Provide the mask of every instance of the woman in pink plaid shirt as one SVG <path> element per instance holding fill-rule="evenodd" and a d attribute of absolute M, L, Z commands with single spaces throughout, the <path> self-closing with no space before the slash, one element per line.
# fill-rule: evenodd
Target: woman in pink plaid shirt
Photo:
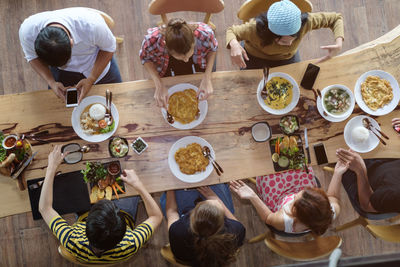
<path fill-rule="evenodd" d="M 167 25 L 148 29 L 147 34 L 143 40 L 140 52 L 141 61 L 153 79 L 156 88 L 154 96 L 158 106 L 166 107 L 168 100 L 168 93 L 160 77 L 188 74 L 199 72 L 205 72 L 200 85 L 198 94 L 201 100 L 206 99 L 213 91 L 213 87 L 211 81 L 211 72 L 216 69 L 214 66 L 218 44 L 213 31 L 206 23 L 187 24 L 183 19 L 171 19 Z"/>

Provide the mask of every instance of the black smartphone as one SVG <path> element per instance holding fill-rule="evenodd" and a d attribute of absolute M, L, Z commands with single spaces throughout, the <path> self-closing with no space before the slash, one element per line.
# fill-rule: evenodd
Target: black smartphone
<path fill-rule="evenodd" d="M 306 89 L 310 90 L 312 89 L 318 74 L 320 70 L 320 67 L 310 63 L 311 64 L 308 64 L 307 68 L 301 82 L 301 86 Z"/>
<path fill-rule="evenodd" d="M 76 107 L 78 104 L 78 93 L 76 88 L 69 88 L 71 89 L 67 89 L 66 94 L 66 107 Z"/>
<path fill-rule="evenodd" d="M 325 149 L 323 143 L 319 143 L 319 144 L 314 145 L 314 150 L 316 157 L 318 165 L 324 164 L 329 162 L 328 161 Z"/>

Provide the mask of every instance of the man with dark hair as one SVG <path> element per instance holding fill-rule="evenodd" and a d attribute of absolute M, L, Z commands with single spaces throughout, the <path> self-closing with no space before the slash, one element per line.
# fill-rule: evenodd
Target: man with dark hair
<path fill-rule="evenodd" d="M 112 201 L 106 200 L 102 200 L 93 205 L 85 221 L 80 219 L 74 225 L 70 226 L 52 207 L 53 201 L 53 186 L 54 178 L 57 168 L 63 160 L 64 156 L 61 152 L 61 146 L 57 145 L 49 155 L 48 160 L 48 164 L 39 202 L 39 210 L 43 218 L 60 242 L 62 246 L 81 262 L 99 263 L 116 262 L 127 258 L 138 251 L 141 246 L 150 238 L 154 231 L 160 224 L 162 220 L 162 214 L 160 209 L 154 200 L 148 192 L 136 174 L 134 170 L 124 170 L 121 179 L 128 185 L 133 187 L 140 195 L 143 201 L 149 218 L 135 228 L 133 226 L 133 219 L 125 212 L 119 209 Z"/>
<path fill-rule="evenodd" d="M 77 7 L 44 12 L 33 15 L 27 18 L 21 25 L 19 32 L 20 41 L 26 58 L 35 71 L 43 78 L 45 79 L 51 89 L 55 92 L 57 96 L 65 101 L 65 91 L 67 87 L 75 86 L 79 92 L 79 102 L 84 98 L 94 84 L 117 83 L 122 81 L 118 67 L 113 55 L 116 49 L 116 40 L 109 28 L 100 14 L 94 10 Z"/>

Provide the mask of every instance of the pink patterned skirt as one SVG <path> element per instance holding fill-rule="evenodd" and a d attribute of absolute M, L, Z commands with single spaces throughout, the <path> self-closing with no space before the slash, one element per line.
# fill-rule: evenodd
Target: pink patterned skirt
<path fill-rule="evenodd" d="M 284 200 L 286 196 L 290 195 L 294 195 L 301 191 L 307 187 L 317 187 L 317 184 L 314 178 L 313 170 L 310 166 L 308 175 L 304 170 L 290 170 L 278 173 L 262 176 L 256 177 L 257 185 L 256 183 L 257 191 L 259 196 L 272 212 L 275 212 L 281 209 Z"/>

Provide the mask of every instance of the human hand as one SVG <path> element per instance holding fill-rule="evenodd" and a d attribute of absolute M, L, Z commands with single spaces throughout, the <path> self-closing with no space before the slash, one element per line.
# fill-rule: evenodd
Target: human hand
<path fill-rule="evenodd" d="M 339 159 L 336 164 L 335 167 L 334 173 L 336 173 L 341 176 L 342 175 L 349 169 L 349 163 L 345 162 L 343 162 L 343 161 Z"/>
<path fill-rule="evenodd" d="M 392 120 L 392 124 L 393 126 L 400 125 L 400 118 L 393 118 Z"/>
<path fill-rule="evenodd" d="M 256 196 L 255 192 L 247 185 L 242 181 L 240 180 L 236 181 L 231 181 L 230 184 L 230 189 L 234 192 L 242 199 L 250 199 L 255 196 Z"/>
<path fill-rule="evenodd" d="M 240 44 L 237 40 L 233 39 L 230 43 L 231 51 L 230 56 L 231 54 L 231 60 L 234 65 L 238 65 L 241 68 L 246 68 L 246 64 L 244 60 L 245 58 L 247 62 L 249 59 L 247 54 L 245 50 Z"/>
<path fill-rule="evenodd" d="M 338 53 L 342 48 L 343 39 L 342 37 L 338 37 L 336 40 L 336 44 L 332 45 L 325 46 L 321 46 L 320 48 L 328 51 L 328 55 L 322 57 L 316 61 L 316 64 L 327 60 L 337 55 Z"/>
<path fill-rule="evenodd" d="M 345 164 L 347 164 L 349 169 L 357 173 L 367 169 L 364 162 L 360 155 L 352 150 L 351 149 L 347 150 L 341 148 L 336 151 L 336 154 L 340 161 L 341 161 Z"/>
<path fill-rule="evenodd" d="M 205 74 L 201 82 L 197 95 L 199 98 L 199 100 L 204 100 L 208 98 L 213 92 L 213 87 L 212 85 L 210 76 L 209 76 Z"/>
<path fill-rule="evenodd" d="M 54 81 L 50 84 L 49 85 L 56 95 L 58 97 L 65 102 L 66 100 L 66 89 L 62 83 Z"/>
<path fill-rule="evenodd" d="M 167 108 L 168 98 L 168 92 L 167 90 L 160 79 L 155 81 L 155 87 L 156 87 L 154 95 L 155 100 L 158 107 L 164 107 L 165 109 Z"/>
<path fill-rule="evenodd" d="M 121 179 L 125 182 L 130 185 L 136 190 L 138 191 L 144 188 L 144 187 L 141 181 L 134 170 L 132 169 L 124 169 L 121 175 Z"/>
<path fill-rule="evenodd" d="M 78 98 L 78 102 L 79 104 L 82 100 L 87 94 L 90 90 L 95 81 L 95 80 L 91 78 L 88 78 L 80 80 L 76 86 L 76 87 L 78 91 L 79 99 Z"/>
<path fill-rule="evenodd" d="M 208 200 L 219 200 L 219 198 L 211 188 L 207 186 L 203 186 L 196 189 Z"/>
<path fill-rule="evenodd" d="M 68 153 L 68 152 L 64 154 L 65 153 L 61 153 L 61 145 L 56 145 L 53 149 L 48 156 L 48 168 L 50 168 L 54 170 L 60 165 L 64 158 Z"/>

